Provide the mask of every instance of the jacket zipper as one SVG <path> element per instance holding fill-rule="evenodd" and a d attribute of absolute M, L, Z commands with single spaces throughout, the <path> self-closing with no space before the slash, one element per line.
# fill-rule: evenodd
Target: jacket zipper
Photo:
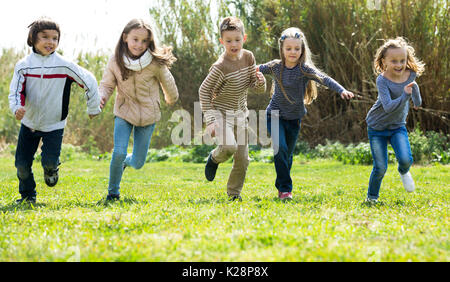
<path fill-rule="evenodd" d="M 134 86 L 136 102 L 139 104 L 139 100 L 137 96 L 136 78 L 136 73 L 133 77 L 134 77 Z M 141 107 L 137 106 L 139 113 L 139 122 L 138 126 L 142 126 L 142 118 Z"/>
<path fill-rule="evenodd" d="M 44 74 L 44 62 L 45 58 L 43 57 L 44 58 L 40 58 L 41 62 L 41 69 L 40 86 L 40 90 L 38 95 L 40 96 L 38 100 L 38 101 L 42 102 L 43 100 L 43 96 L 42 98 L 44 80 L 43 78 Z M 39 116 L 37 128 L 41 129 L 42 119 L 42 108 L 44 107 L 39 107 Z"/>

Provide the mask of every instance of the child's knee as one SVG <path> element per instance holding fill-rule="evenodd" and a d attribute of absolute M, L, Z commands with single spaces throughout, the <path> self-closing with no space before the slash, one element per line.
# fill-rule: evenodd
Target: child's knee
<path fill-rule="evenodd" d="M 141 160 L 137 161 L 135 165 L 134 166 L 135 169 L 140 169 L 144 166 L 145 162 L 145 158 L 144 160 Z"/>
<path fill-rule="evenodd" d="M 112 161 L 116 161 L 123 162 L 125 159 L 127 155 L 126 151 L 125 153 L 118 151 L 114 150 L 112 156 Z"/>
<path fill-rule="evenodd" d="M 221 149 L 221 151 L 225 154 L 230 156 L 234 154 L 237 150 L 238 148 L 237 144 L 232 144 L 234 145 L 223 145 Z"/>
<path fill-rule="evenodd" d="M 280 146 L 276 148 L 277 150 L 274 149 L 274 157 L 276 158 L 280 158 L 287 159 L 289 154 L 288 155 L 288 150 L 287 146 Z"/>
<path fill-rule="evenodd" d="M 234 167 L 238 167 L 243 170 L 246 170 L 248 167 L 250 162 L 248 156 L 249 155 L 244 155 L 240 156 L 234 156 Z"/>
<path fill-rule="evenodd" d="M 399 158 L 398 161 L 399 168 L 404 169 L 402 170 L 406 170 L 410 168 L 413 162 L 413 159 L 408 157 L 403 157 L 405 158 Z"/>
<path fill-rule="evenodd" d="M 17 171 L 17 176 L 21 179 L 26 179 L 30 177 L 31 173 L 31 168 L 29 166 L 21 165 L 16 165 Z"/>
<path fill-rule="evenodd" d="M 384 176 L 387 170 L 387 166 L 383 165 L 378 165 L 380 166 L 374 166 L 373 170 L 375 174 L 380 176 Z"/>

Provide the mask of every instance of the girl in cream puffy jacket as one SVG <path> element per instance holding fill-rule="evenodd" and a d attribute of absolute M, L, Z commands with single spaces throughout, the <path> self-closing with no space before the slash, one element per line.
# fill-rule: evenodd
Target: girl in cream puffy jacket
<path fill-rule="evenodd" d="M 178 100 L 178 91 L 173 76 L 168 69 L 176 59 L 172 54 L 170 47 L 158 48 L 156 47 L 151 27 L 141 19 L 133 19 L 125 27 L 121 35 L 114 54 L 108 63 L 99 87 L 99 92 L 101 96 L 101 107 L 103 108 L 117 86 L 117 92 L 114 107 L 115 122 L 114 135 L 114 148 L 110 168 L 110 172 L 107 201 L 120 199 L 120 183 L 124 169 L 129 166 L 138 169 L 144 165 L 155 124 L 161 118 L 159 93 L 160 85 L 163 91 L 166 103 L 173 105 Z M 132 154 L 126 154 L 129 140 L 132 130 L 134 143 Z"/>

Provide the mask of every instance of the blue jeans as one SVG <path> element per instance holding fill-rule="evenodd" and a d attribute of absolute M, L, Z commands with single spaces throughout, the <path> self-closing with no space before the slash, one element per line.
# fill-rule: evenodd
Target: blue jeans
<path fill-rule="evenodd" d="M 139 169 L 144 165 L 151 140 L 151 137 L 155 127 L 155 123 L 150 125 L 141 127 L 133 125 L 119 117 L 115 117 L 114 138 L 114 147 L 110 167 L 110 173 L 108 191 L 109 194 L 119 195 L 120 184 L 122 177 L 124 165 Z M 134 141 L 132 154 L 127 155 L 127 150 L 131 132 L 134 128 L 134 133 L 133 137 Z"/>
<path fill-rule="evenodd" d="M 32 170 L 32 166 L 35 154 L 42 138 L 41 157 L 41 163 L 45 171 L 46 170 L 52 170 L 57 168 L 60 163 L 59 159 L 60 155 L 64 129 L 61 129 L 48 132 L 36 131 L 30 129 L 22 124 L 20 128 L 15 156 L 15 166 L 17 169 L 17 176 L 19 180 L 19 192 L 23 198 L 36 196 L 36 184 Z"/>
<path fill-rule="evenodd" d="M 300 130 L 300 119 L 290 120 L 279 118 L 279 125 L 278 138 L 276 138 L 276 134 L 272 134 L 271 116 L 268 113 L 267 118 L 267 126 L 268 132 L 271 134 L 272 144 L 275 153 L 274 158 L 274 163 L 277 176 L 276 175 L 275 187 L 281 192 L 292 192 L 292 180 L 290 176 L 290 171 L 292 166 L 293 154 Z"/>
<path fill-rule="evenodd" d="M 394 150 L 398 164 L 398 170 L 400 174 L 404 174 L 408 172 L 413 162 L 411 150 L 406 127 L 404 126 L 393 130 L 386 130 L 378 131 L 368 127 L 368 133 L 373 161 L 373 169 L 370 176 L 368 192 L 367 197 L 371 199 L 378 199 L 379 195 L 379 192 L 382 180 L 386 172 L 388 165 L 388 152 L 387 147 L 389 142 Z"/>

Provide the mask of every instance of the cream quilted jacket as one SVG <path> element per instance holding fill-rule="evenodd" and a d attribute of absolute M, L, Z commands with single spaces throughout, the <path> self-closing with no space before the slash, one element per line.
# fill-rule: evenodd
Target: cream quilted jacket
<path fill-rule="evenodd" d="M 141 71 L 132 72 L 127 80 L 123 82 L 120 70 L 113 55 L 108 63 L 99 87 L 99 91 L 100 95 L 108 100 L 114 91 L 117 85 L 117 93 L 114 106 L 114 115 L 123 119 L 136 126 L 146 126 L 154 123 L 160 120 L 161 116 L 160 107 L 160 99 L 159 90 L 161 85 L 166 103 L 171 104 L 175 103 L 178 98 L 178 91 L 173 77 L 168 68 L 160 65 L 154 60 L 146 67 Z"/>

